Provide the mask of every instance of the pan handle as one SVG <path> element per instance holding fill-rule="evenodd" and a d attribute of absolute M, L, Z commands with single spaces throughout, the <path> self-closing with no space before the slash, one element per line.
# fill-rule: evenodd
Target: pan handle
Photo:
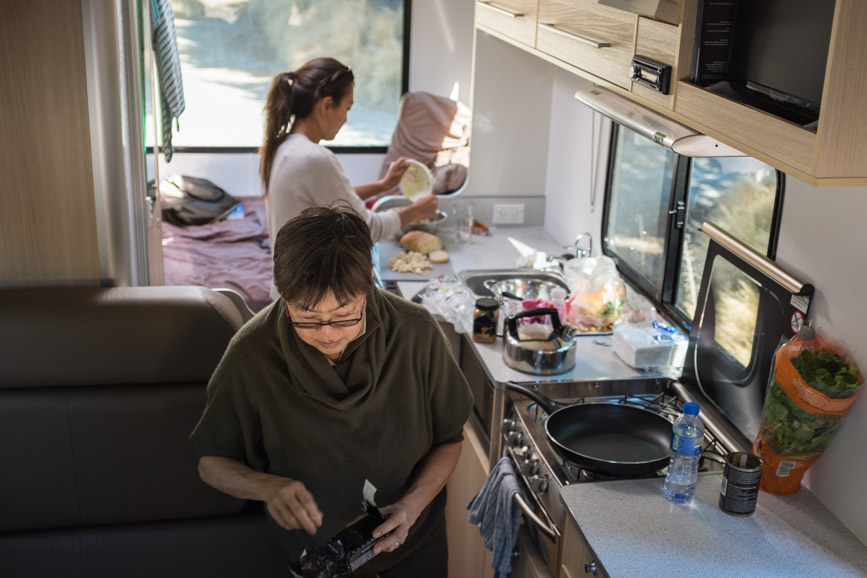
<path fill-rule="evenodd" d="M 544 534 L 554 542 L 557 542 L 557 533 L 536 514 L 523 498 L 520 493 L 515 493 L 513 496 L 514 503 L 520 508 L 522 512 L 534 525 L 538 530 Z"/>
<path fill-rule="evenodd" d="M 506 382 L 505 385 L 506 389 L 520 393 L 531 399 L 543 407 L 548 414 L 551 414 L 561 408 L 560 405 L 553 400 L 536 391 L 530 389 L 513 382 Z"/>

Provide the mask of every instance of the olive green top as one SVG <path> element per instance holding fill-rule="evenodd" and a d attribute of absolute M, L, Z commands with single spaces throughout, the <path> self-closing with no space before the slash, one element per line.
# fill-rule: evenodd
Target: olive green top
<path fill-rule="evenodd" d="M 313 539 L 303 531 L 281 531 L 281 539 L 296 559 L 307 545 L 325 542 L 361 514 L 363 481 L 368 480 L 378 489 L 374 499 L 379 507 L 398 501 L 410 485 L 417 467 L 435 446 L 462 440 L 462 428 L 472 409 L 472 395 L 436 320 L 425 308 L 375 288 L 367 299 L 366 332 L 350 344 L 334 366 L 321 352 L 303 342 L 286 320 L 282 300 L 278 300 L 245 325 L 233 339 L 209 383 L 206 409 L 190 438 L 200 454 L 240 459 L 253 469 L 303 481 L 323 513 L 323 524 Z M 365 566 L 365 571 L 379 571 L 409 554 L 425 540 L 444 514 L 445 494 L 444 490 L 425 510 L 414 525 L 405 544 L 394 553 L 382 553 Z"/>

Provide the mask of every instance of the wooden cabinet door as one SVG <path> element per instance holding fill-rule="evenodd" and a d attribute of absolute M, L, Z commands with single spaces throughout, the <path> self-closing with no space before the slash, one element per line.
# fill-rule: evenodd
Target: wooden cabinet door
<path fill-rule="evenodd" d="M 448 483 L 447 492 L 446 518 L 449 555 L 449 578 L 464 578 L 468 577 L 493 578 L 494 571 L 491 565 L 492 555 L 483 542 L 478 526 L 469 523 L 467 505 L 481 488 L 488 476 L 487 455 L 473 430 L 465 425 L 462 452 L 458 463 Z"/>
<path fill-rule="evenodd" d="M 535 47 L 538 0 L 476 0 L 476 8 L 475 13 L 476 25 L 489 32 L 504 36 L 530 47 Z"/>
<path fill-rule="evenodd" d="M 634 50 L 638 15 L 599 4 L 594 0 L 540 0 L 536 46 L 538 50 L 628 90 L 631 85 L 629 68 Z"/>
<path fill-rule="evenodd" d="M 608 575 L 596 559 L 576 524 L 571 519 L 567 519 L 562 538 L 559 578 L 609 577 Z"/>

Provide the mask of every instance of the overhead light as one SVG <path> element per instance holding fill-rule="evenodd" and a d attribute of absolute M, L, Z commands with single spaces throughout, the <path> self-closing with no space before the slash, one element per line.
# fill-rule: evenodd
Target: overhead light
<path fill-rule="evenodd" d="M 745 154 L 719 141 L 672 120 L 654 111 L 599 86 L 594 86 L 577 91 L 574 96 L 577 100 L 624 126 L 678 154 L 690 157 L 741 157 Z"/>

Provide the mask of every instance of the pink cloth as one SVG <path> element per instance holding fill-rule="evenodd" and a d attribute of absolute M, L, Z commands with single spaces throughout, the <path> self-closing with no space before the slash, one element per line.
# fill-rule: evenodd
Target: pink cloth
<path fill-rule="evenodd" d="M 272 261 L 267 242 L 268 238 L 267 220 L 263 199 L 256 197 L 239 197 L 245 213 L 243 219 L 227 219 L 206 225 L 181 227 L 162 222 L 164 285 L 189 285 L 213 288 L 229 288 L 239 293 L 254 312 L 263 308 L 271 302 L 269 296 L 272 274 Z"/>
<path fill-rule="evenodd" d="M 555 308 L 552 302 L 541 299 L 529 299 L 527 300 L 523 300 L 522 305 L 523 310 L 525 311 L 538 308 Z M 550 315 L 546 315 L 544 316 L 536 316 L 524 318 L 521 320 L 525 323 L 540 323 L 538 324 L 550 323 Z"/>

